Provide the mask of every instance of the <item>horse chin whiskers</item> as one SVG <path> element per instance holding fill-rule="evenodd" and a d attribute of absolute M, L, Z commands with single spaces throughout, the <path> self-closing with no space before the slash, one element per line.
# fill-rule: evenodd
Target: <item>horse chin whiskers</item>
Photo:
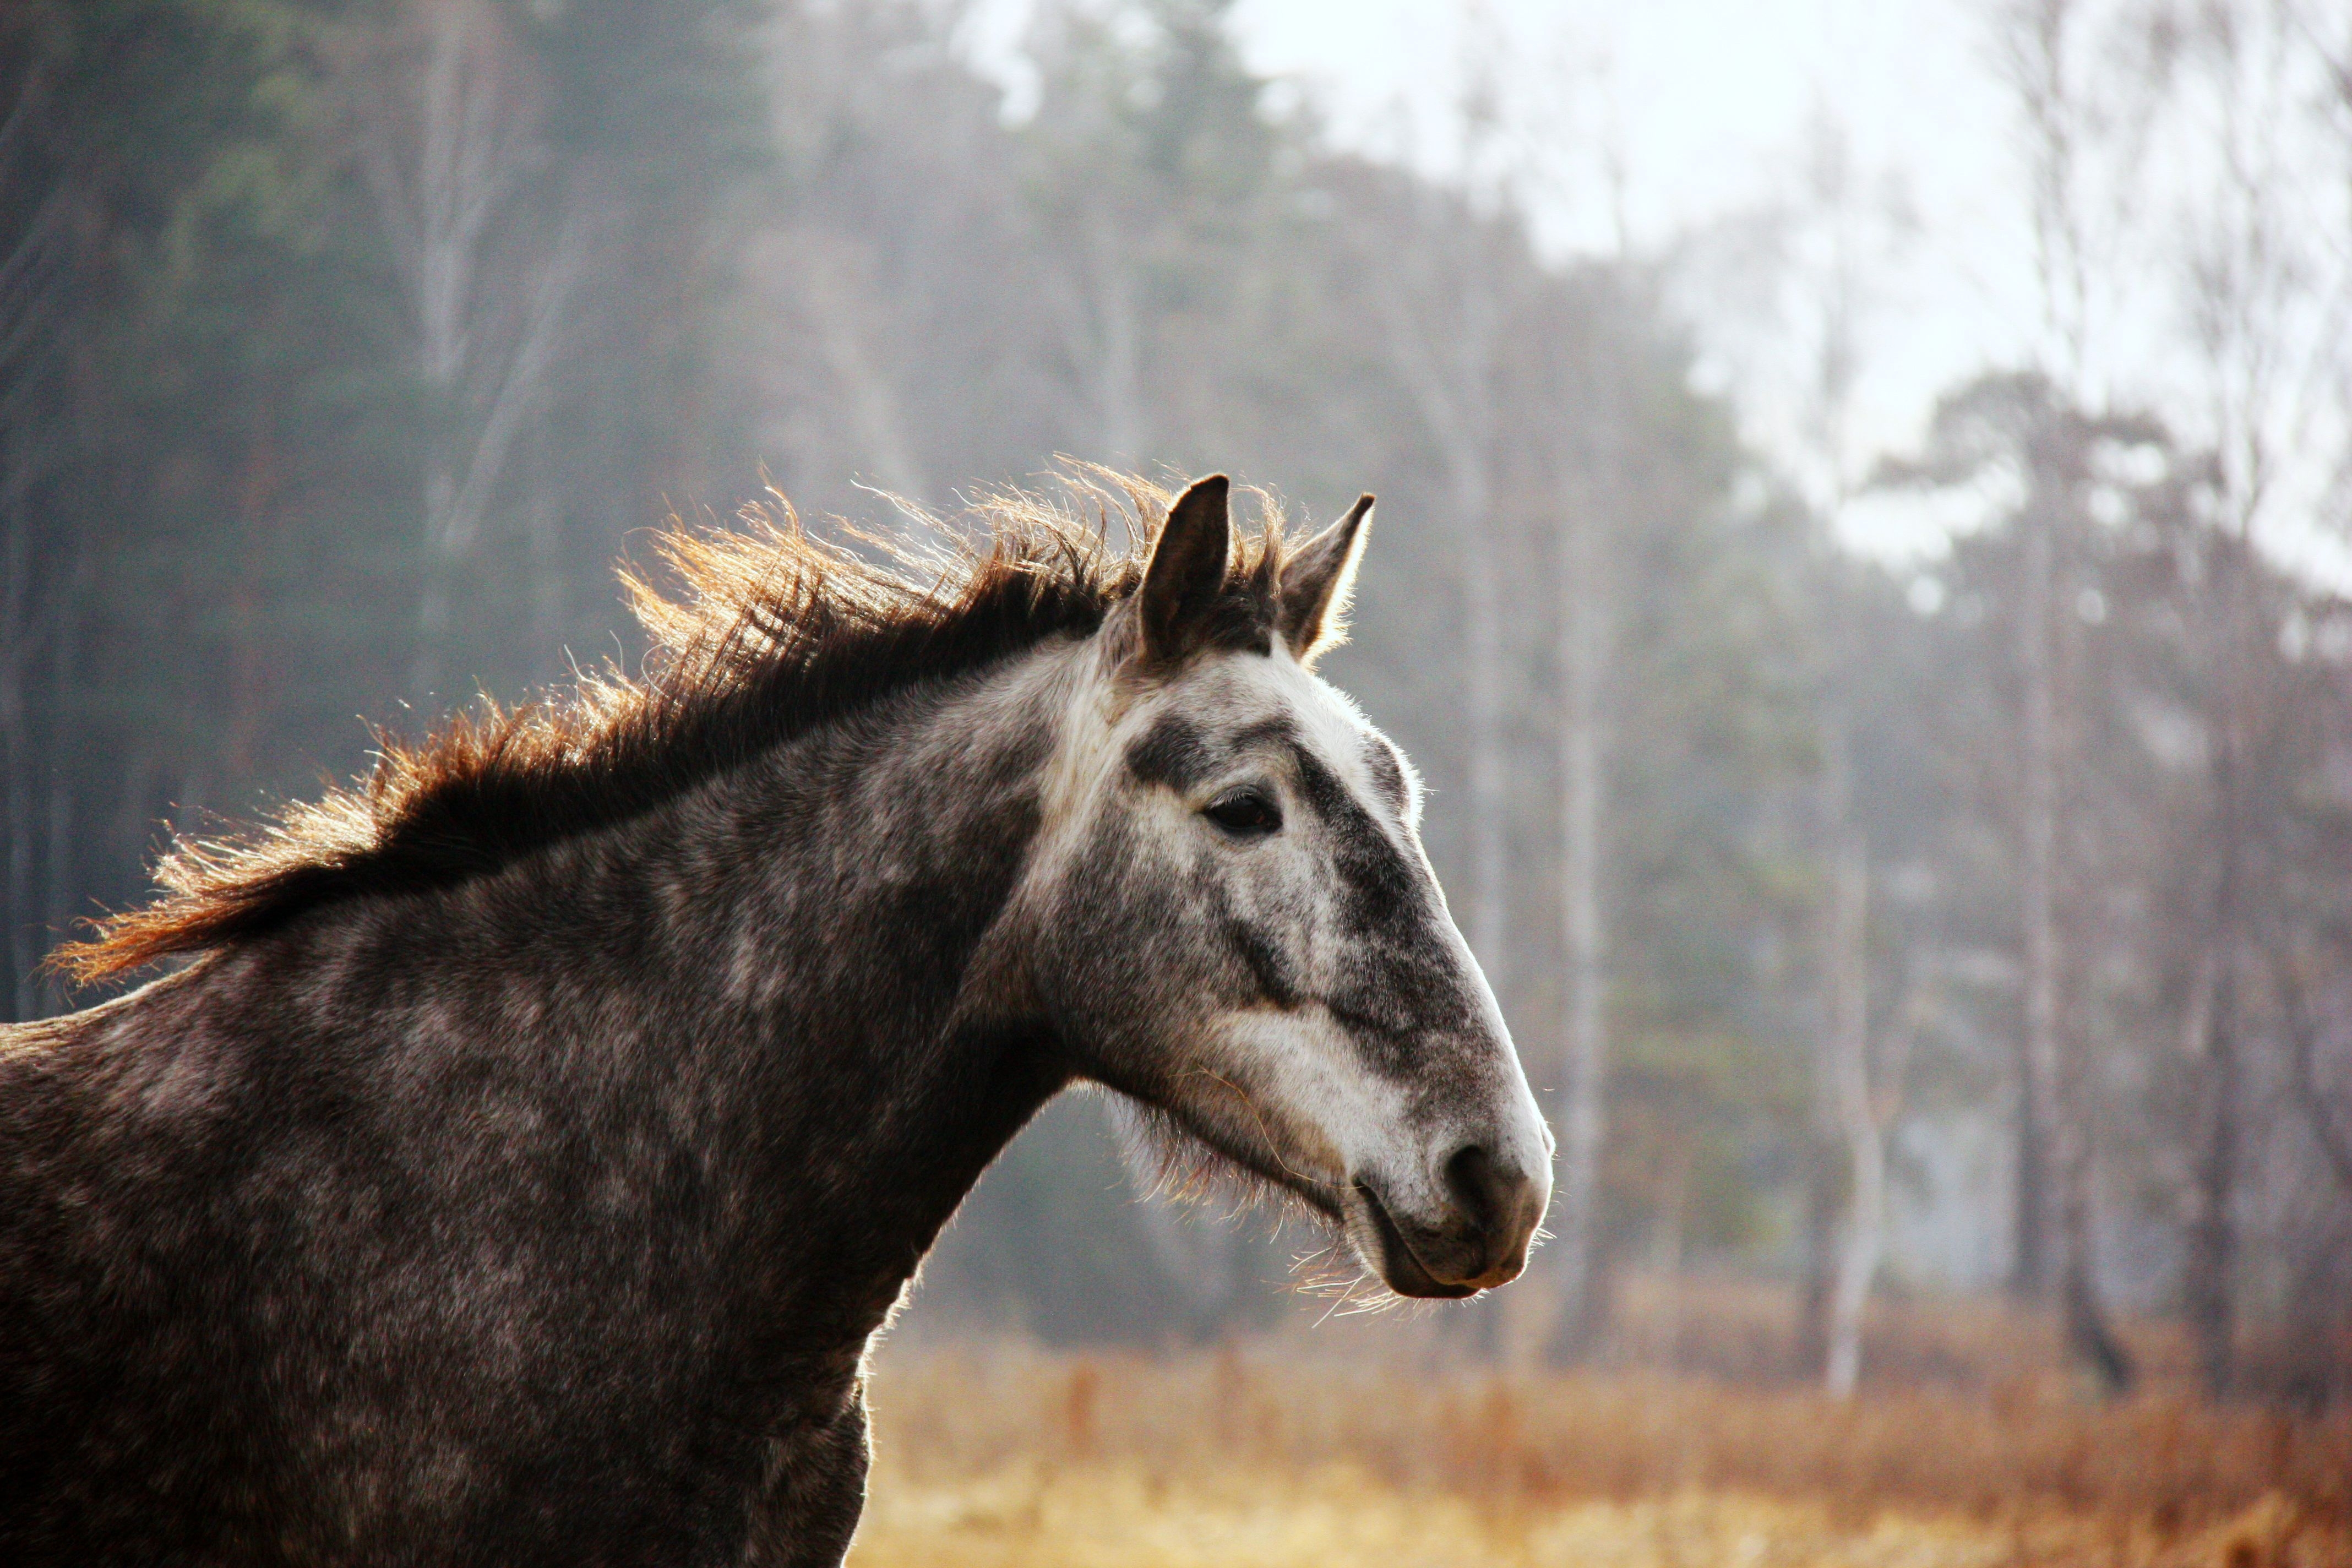
<path fill-rule="evenodd" d="M 1335 1229 L 1343 1222 L 1339 1202 L 1325 1191 L 1328 1184 L 1294 1172 L 1287 1181 L 1272 1174 L 1213 1141 L 1174 1111 L 1114 1089 L 1109 1092 L 1113 1121 L 1130 1166 L 1150 1175 L 1145 1184 L 1150 1194 L 1220 1211 L 1220 1218 L 1234 1222 L 1256 1214 L 1269 1216 L 1276 1231 L 1290 1217 L 1303 1217 L 1321 1227 Z"/>
<path fill-rule="evenodd" d="M 1294 1258 L 1289 1289 L 1297 1295 L 1323 1300 L 1328 1303 L 1317 1321 L 1318 1325 L 1331 1317 L 1390 1311 L 1419 1305 L 1391 1290 L 1372 1268 L 1363 1262 L 1344 1235 L 1333 1233 L 1324 1247 Z"/>

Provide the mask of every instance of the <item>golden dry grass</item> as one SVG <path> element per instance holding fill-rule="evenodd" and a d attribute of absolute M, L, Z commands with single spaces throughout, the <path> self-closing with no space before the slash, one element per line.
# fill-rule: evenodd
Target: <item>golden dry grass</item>
<path fill-rule="evenodd" d="M 852 1566 L 1178 1568 L 1196 1564 L 1669 1564 L 1681 1568 L 1812 1564 L 2049 1564 L 2055 1568 L 2315 1568 L 2352 1563 L 2352 1418 L 2210 1406 L 2174 1392 L 2101 1404 L 2060 1377 L 2026 1372 L 1988 1387 L 1891 1386 L 1843 1405 L 1800 1387 L 1761 1388 L 1650 1372 L 1508 1376 L 1424 1357 L 1420 1365 L 1331 1353 L 1293 1336 L 1170 1357 L 1055 1354 L 1017 1343 L 893 1352 L 875 1379 L 878 1469 Z"/>

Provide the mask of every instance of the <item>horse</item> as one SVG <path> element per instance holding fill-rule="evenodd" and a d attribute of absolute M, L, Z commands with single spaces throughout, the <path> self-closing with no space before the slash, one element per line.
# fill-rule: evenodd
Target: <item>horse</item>
<path fill-rule="evenodd" d="M 153 901 L 105 921 L 58 961 L 84 981 L 177 965 L 114 1001 L 0 1032 L 0 1561 L 29 1564 L 838 1564 L 866 1497 L 867 1361 L 936 1237 L 989 1163 L 1050 1098 L 1087 1083 L 1138 1109 L 1179 1161 L 1197 1158 L 1317 1217 L 1374 1289 L 1409 1299 L 1472 1297 L 1518 1275 L 1549 1197 L 1550 1142 L 1488 984 L 1453 921 L 1417 836 L 1422 786 L 1402 753 L 1312 668 L 1340 636 L 1372 500 L 1297 540 L 1269 500 L 1262 530 L 1239 528 L 1216 474 L 1174 496 L 1138 479 L 1117 502 L 1148 547 L 1111 543 L 1108 513 L 1011 489 L 883 542 L 814 536 L 784 508 L 751 509 L 743 528 L 665 531 L 663 584 L 623 572 L 651 649 L 638 676 L 612 670 L 516 708 L 484 700 L 416 743 L 383 736 L 372 772 L 238 832 L 169 845 Z"/>

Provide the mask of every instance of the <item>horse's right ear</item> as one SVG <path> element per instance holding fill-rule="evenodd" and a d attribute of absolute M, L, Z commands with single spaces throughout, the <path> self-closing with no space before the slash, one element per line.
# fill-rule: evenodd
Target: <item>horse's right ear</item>
<path fill-rule="evenodd" d="M 1138 595 L 1143 659 L 1149 665 L 1171 665 L 1194 650 L 1210 624 L 1224 585 L 1229 555 L 1228 478 L 1214 473 L 1193 483 L 1172 503 L 1157 538 Z"/>
<path fill-rule="evenodd" d="M 1372 495 L 1363 494 L 1339 520 L 1299 547 L 1283 565 L 1280 579 L 1279 628 L 1298 661 L 1311 667 L 1318 653 L 1345 640 L 1347 613 L 1374 501 Z"/>

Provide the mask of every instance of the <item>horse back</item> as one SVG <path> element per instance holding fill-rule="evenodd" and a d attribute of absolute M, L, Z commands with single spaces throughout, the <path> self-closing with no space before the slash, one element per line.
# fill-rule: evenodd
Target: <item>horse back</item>
<path fill-rule="evenodd" d="M 0 1545 L 10 1561 L 146 1556 L 161 1561 L 200 1559 L 230 1549 L 235 1519 L 215 1505 L 241 1492 L 261 1425 L 222 1394 L 255 1385 L 251 1327 L 235 1301 L 252 1260 L 218 1223 L 219 1163 L 227 1149 L 206 1038 L 184 1027 L 202 977 L 189 971 L 79 1015 L 0 1028 Z"/>
<path fill-rule="evenodd" d="M 771 1387 L 712 1349 L 742 1325 L 702 1223 L 715 1209 L 685 1160 L 631 1166 L 599 1125 L 658 1098 L 635 1082 L 602 1100 L 545 1064 L 561 1044 L 500 1026 L 495 1000 L 430 984 L 395 994 L 324 985 L 326 962 L 291 935 L 277 949 L 226 953 L 107 1005 L 0 1035 L 0 1563 L 555 1562 L 593 1539 L 610 1562 L 697 1562 L 697 1542 L 741 1538 L 748 1510 L 798 1513 L 764 1474 Z M 854 1357 L 791 1400 L 801 1419 L 854 1398 Z M 855 1502 L 828 1495 L 821 1514 L 855 1520 Z"/>

